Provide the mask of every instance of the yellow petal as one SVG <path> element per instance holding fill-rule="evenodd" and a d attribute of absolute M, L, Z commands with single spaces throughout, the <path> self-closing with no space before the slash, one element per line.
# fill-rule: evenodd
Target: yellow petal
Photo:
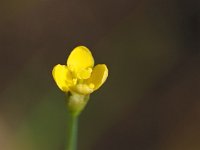
<path fill-rule="evenodd" d="M 86 69 L 82 69 L 78 72 L 77 73 L 77 77 L 80 79 L 87 79 L 91 76 L 92 70 L 92 68 L 88 68 Z"/>
<path fill-rule="evenodd" d="M 86 81 L 89 86 L 94 86 L 94 90 L 97 90 L 106 80 L 108 76 L 108 70 L 106 65 L 104 64 L 98 64 L 100 65 L 96 65 L 93 70 L 90 78 Z"/>
<path fill-rule="evenodd" d="M 73 81 L 72 76 L 69 70 L 66 65 L 61 65 L 59 64 L 57 65 L 53 68 L 52 73 L 54 79 L 57 85 L 62 91 L 67 92 L 68 92 L 69 88 L 69 86 L 73 84 Z"/>
<path fill-rule="evenodd" d="M 94 65 L 94 60 L 92 55 L 89 49 L 83 46 L 79 46 L 77 47 L 73 50 L 69 56 L 67 61 L 67 65 L 71 71 L 73 71 L 75 74 L 79 72 L 80 70 L 88 68 L 92 68 Z"/>

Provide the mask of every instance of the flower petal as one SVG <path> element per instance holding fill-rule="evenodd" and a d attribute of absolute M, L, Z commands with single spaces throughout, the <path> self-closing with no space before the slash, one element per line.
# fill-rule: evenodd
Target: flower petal
<path fill-rule="evenodd" d="M 69 70 L 66 65 L 61 65 L 59 64 L 55 66 L 54 67 L 52 71 L 52 74 L 55 81 L 57 85 L 62 91 L 67 92 L 68 92 L 69 88 L 69 86 L 73 84 L 73 81 L 72 76 Z"/>
<path fill-rule="evenodd" d="M 75 74 L 79 72 L 80 70 L 85 69 L 90 67 L 91 69 L 94 65 L 94 60 L 92 55 L 89 49 L 83 46 L 79 46 L 77 47 L 73 50 L 69 56 L 67 61 L 67 65 L 71 71 L 73 71 Z"/>
<path fill-rule="evenodd" d="M 92 70 L 92 68 L 86 68 L 88 69 L 84 69 L 80 70 L 77 74 L 77 77 L 80 79 L 87 79 L 91 76 Z"/>
<path fill-rule="evenodd" d="M 100 65 L 96 65 L 93 70 L 90 78 L 86 81 L 89 86 L 94 86 L 94 90 L 97 90 L 106 80 L 108 76 L 108 70 L 106 65 L 104 64 L 98 64 Z"/>

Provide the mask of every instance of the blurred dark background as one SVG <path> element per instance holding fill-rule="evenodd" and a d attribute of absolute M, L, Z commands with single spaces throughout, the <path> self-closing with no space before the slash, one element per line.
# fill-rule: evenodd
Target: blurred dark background
<path fill-rule="evenodd" d="M 63 150 L 66 142 L 67 112 L 65 108 L 65 95 L 58 89 L 53 80 L 51 73 L 53 66 L 59 63 L 64 64 L 71 50 L 78 45 L 86 45 L 92 52 L 96 63 L 106 63 L 109 69 L 109 76 L 107 81 L 101 89 L 92 94 L 90 102 L 80 118 L 79 137 L 79 150 L 200 150 L 200 144 L 200 46 L 200 0 L 194 0 L 114 0 L 102 1 L 87 0 L 83 1 L 79 0 L 1 0 L 0 11 L 0 65 L 1 69 L 0 80 L 0 150 Z"/>

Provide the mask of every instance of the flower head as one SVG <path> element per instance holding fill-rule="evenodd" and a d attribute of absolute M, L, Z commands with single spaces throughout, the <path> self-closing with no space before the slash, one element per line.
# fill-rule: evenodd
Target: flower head
<path fill-rule="evenodd" d="M 106 80 L 108 76 L 108 70 L 106 65 L 104 64 L 99 64 L 94 67 L 94 60 L 92 55 L 89 49 L 83 46 L 78 46 L 72 51 L 67 60 L 66 65 L 61 65 L 59 64 L 54 67 L 52 71 L 53 77 L 57 85 L 62 91 L 68 93 L 66 92 L 74 93 L 82 95 L 87 95 L 91 94 L 95 90 L 99 89 Z"/>

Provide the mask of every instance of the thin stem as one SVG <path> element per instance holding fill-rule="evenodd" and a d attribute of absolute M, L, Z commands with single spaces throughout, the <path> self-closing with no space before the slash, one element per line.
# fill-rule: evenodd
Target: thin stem
<path fill-rule="evenodd" d="M 67 143 L 66 150 L 76 150 L 77 148 L 77 139 L 78 123 L 78 117 L 73 115 L 69 115 L 68 127 L 67 138 Z"/>

